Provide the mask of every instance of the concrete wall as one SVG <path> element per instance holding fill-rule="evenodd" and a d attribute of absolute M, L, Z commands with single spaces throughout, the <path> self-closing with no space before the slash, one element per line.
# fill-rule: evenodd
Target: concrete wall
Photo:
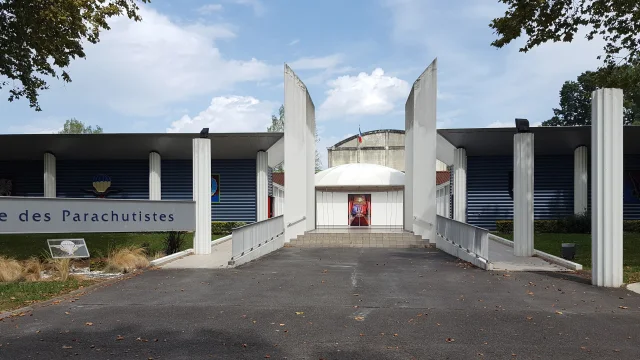
<path fill-rule="evenodd" d="M 284 161 L 287 167 L 285 174 L 285 194 L 284 215 L 285 236 L 284 241 L 288 242 L 307 231 L 315 228 L 315 138 L 315 108 L 305 85 L 289 67 L 285 64 L 284 79 L 284 106 L 287 119 L 285 124 L 284 139 L 285 154 Z"/>
<path fill-rule="evenodd" d="M 328 167 L 333 167 L 346 164 L 359 163 L 364 163 L 382 165 L 401 171 L 405 171 L 405 132 L 400 130 L 377 130 L 363 133 L 363 142 L 359 144 L 357 136 L 346 139 L 327 149 L 328 151 Z M 447 171 L 447 165 L 437 159 L 436 164 L 437 171 Z"/>

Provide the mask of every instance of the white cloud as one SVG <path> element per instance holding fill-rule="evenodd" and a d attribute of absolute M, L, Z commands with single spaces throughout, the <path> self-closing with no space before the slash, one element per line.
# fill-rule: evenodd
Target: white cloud
<path fill-rule="evenodd" d="M 326 92 L 327 97 L 319 109 L 319 119 L 359 115 L 377 115 L 389 113 L 394 109 L 398 101 L 403 100 L 409 95 L 410 85 L 405 81 L 395 77 L 385 76 L 383 69 L 377 68 L 370 74 L 363 72 L 355 76 L 342 76 L 328 83 L 330 89 Z"/>
<path fill-rule="evenodd" d="M 287 45 L 292 46 L 297 44 L 301 41 L 299 39 L 295 39 L 293 40 Z"/>
<path fill-rule="evenodd" d="M 211 132 L 264 132 L 271 123 L 271 115 L 279 104 L 259 100 L 253 97 L 238 96 L 214 97 L 209 107 L 193 117 L 184 114 L 181 119 L 173 122 L 167 132 L 171 133 L 186 132 L 198 132 L 203 128 L 209 128 Z"/>
<path fill-rule="evenodd" d="M 234 3 L 235 3 L 239 5 L 243 5 L 248 6 L 252 8 L 256 16 L 261 16 L 265 14 L 266 10 L 265 6 L 264 5 L 261 0 L 230 0 Z"/>
<path fill-rule="evenodd" d="M 220 11 L 224 8 L 221 4 L 208 4 L 200 7 L 198 10 L 201 14 L 209 14 Z"/>
<path fill-rule="evenodd" d="M 141 10 L 142 22 L 134 22 L 122 17 L 111 22 L 112 30 L 103 33 L 100 44 L 86 46 L 87 60 L 73 62 L 70 70 L 74 82 L 66 86 L 77 100 L 89 105 L 107 105 L 119 113 L 137 116 L 155 116 L 166 114 L 172 105 L 199 95 L 205 95 L 221 89 L 228 89 L 241 82 L 263 80 L 277 74 L 274 68 L 256 59 L 242 60 L 226 59 L 214 45 L 215 40 L 232 38 L 236 35 L 230 26 L 201 24 L 179 25 L 147 6 L 142 6 Z"/>
<path fill-rule="evenodd" d="M 511 124 L 516 117 L 528 118 L 533 123 L 539 123 L 552 117 L 552 108 L 558 105 L 558 92 L 565 81 L 574 79 L 583 71 L 596 69 L 602 62 L 596 58 L 602 51 L 603 44 L 601 40 L 587 41 L 584 37 L 585 32 L 578 33 L 573 43 L 546 43 L 524 54 L 518 51 L 526 39 L 520 39 L 502 49 L 491 48 L 490 44 L 496 37 L 489 25 L 491 18 L 503 15 L 503 5 L 488 5 L 480 0 L 462 0 L 455 8 L 446 3 L 429 2 L 422 0 L 384 0 L 391 13 L 393 37 L 397 43 L 414 48 L 414 54 L 422 54 L 429 59 L 437 56 L 439 61 L 439 87 L 441 91 L 455 97 L 455 101 L 439 102 L 438 111 L 449 111 L 460 108 L 464 113 L 455 124 L 464 127 L 483 127 L 494 122 Z M 437 31 L 438 36 L 422 36 Z"/>

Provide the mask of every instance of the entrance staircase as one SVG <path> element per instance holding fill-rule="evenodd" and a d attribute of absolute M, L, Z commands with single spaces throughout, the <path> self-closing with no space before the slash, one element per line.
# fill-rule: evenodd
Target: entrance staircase
<path fill-rule="evenodd" d="M 310 248 L 422 248 L 429 247 L 429 242 L 421 239 L 420 235 L 415 235 L 409 232 L 394 232 L 388 233 L 366 232 L 320 232 L 316 230 L 300 235 L 284 246 L 287 247 Z"/>

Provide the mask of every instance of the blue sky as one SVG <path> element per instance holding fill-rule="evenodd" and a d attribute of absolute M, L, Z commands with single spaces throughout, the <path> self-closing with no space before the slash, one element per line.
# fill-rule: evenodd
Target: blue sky
<path fill-rule="evenodd" d="M 25 101 L 0 101 L 2 133 L 44 133 L 57 131 L 68 118 L 74 117 L 90 125 L 101 125 L 106 132 L 195 132 L 206 126 L 217 132 L 242 131 L 264 131 L 283 100 L 283 63 L 288 63 L 307 85 L 315 104 L 322 158 L 326 159 L 325 148 L 358 131 L 404 127 L 404 103 L 414 80 L 434 58 L 438 57 L 439 69 L 438 127 L 443 128 L 512 126 L 514 117 L 526 117 L 534 124 L 548 119 L 558 102 L 558 92 L 563 82 L 599 65 L 602 42 L 588 42 L 580 37 L 572 44 L 547 44 L 526 54 L 518 53 L 518 43 L 499 50 L 489 46 L 494 37 L 488 25 L 491 19 L 504 13 L 503 5 L 496 0 L 352 0 L 348 1 L 232 0 L 155 0 L 141 9 L 142 23 L 135 23 L 125 19 L 113 19 L 111 31 L 103 33 L 101 43 L 86 46 L 87 59 L 73 61 L 69 71 L 74 82 L 67 84 L 54 80 L 40 98 L 43 112 L 34 112 Z M 8 97 L 4 88 L 0 95 Z"/>

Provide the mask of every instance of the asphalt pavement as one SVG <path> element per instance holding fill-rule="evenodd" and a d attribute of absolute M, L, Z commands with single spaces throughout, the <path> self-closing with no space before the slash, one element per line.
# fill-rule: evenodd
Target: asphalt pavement
<path fill-rule="evenodd" d="M 435 249 L 284 248 L 262 259 L 235 269 L 149 270 L 138 276 L 96 290 L 83 296 L 36 309 L 31 314 L 0 320 L 0 359 L 393 359 L 640 359 L 640 296 L 623 289 L 605 289 L 593 287 L 581 278 L 567 273 L 518 273 L 488 272 L 471 267 Z"/>

